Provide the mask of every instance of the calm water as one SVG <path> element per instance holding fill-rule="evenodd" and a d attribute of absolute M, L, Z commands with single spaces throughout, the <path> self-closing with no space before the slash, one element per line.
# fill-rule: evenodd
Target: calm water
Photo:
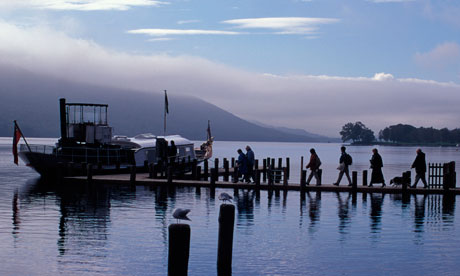
<path fill-rule="evenodd" d="M 191 208 L 191 227 L 192 231 L 189 270 L 189 275 L 216 275 L 216 262 L 219 202 L 216 198 L 223 189 L 216 189 L 215 194 L 208 189 L 182 188 L 165 188 L 101 186 L 90 188 L 77 186 L 62 188 L 40 182 L 36 173 L 23 165 L 15 166 L 12 162 L 10 138 L 0 141 L 0 260 L 0 275 L 167 275 L 167 226 L 175 221 L 170 216 L 175 207 Z M 454 218 L 460 211 L 455 197 L 429 196 L 415 196 L 404 198 L 398 195 L 371 194 L 354 196 L 347 193 L 277 193 L 241 191 L 236 196 L 236 222 L 234 244 L 233 275 L 457 275 L 460 268 L 460 251 L 459 247 L 460 223 Z M 294 182 L 300 166 L 300 156 L 313 146 L 317 149 L 323 164 L 325 183 L 331 183 L 337 176 L 336 168 L 340 144 L 251 143 L 258 158 L 267 157 L 290 157 Z M 415 155 L 415 148 L 383 147 L 380 151 L 385 163 L 384 172 L 387 179 L 408 170 Z M 460 161 L 459 152 L 454 148 L 426 148 L 427 159 L 432 162 Z M 349 151 L 354 157 L 354 170 L 368 169 L 371 147 L 350 147 Z M 236 155 L 236 149 L 245 147 L 245 142 L 216 142 L 215 157 L 231 157 Z"/>

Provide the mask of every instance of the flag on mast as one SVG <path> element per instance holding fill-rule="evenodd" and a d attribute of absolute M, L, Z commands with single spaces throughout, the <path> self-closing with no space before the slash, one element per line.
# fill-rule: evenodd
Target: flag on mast
<path fill-rule="evenodd" d="M 14 162 L 17 166 L 18 164 L 18 154 L 17 145 L 21 137 L 23 136 L 22 133 L 17 124 L 15 120 L 14 122 L 14 126 L 13 143 L 13 150 Z"/>
<path fill-rule="evenodd" d="M 165 91 L 165 113 L 168 114 L 169 114 L 168 99 L 166 89 Z"/>

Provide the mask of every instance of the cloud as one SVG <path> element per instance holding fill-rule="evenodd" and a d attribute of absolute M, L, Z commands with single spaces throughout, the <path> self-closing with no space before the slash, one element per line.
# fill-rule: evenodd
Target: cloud
<path fill-rule="evenodd" d="M 198 57 L 158 55 L 136 55 L 107 49 L 91 41 L 71 38 L 61 33 L 42 27 L 20 27 L 0 21 L 0 63 L 23 68 L 31 71 L 72 81 L 112 87 L 134 89 L 145 93 L 160 92 L 167 88 L 169 94 L 179 94 L 195 96 L 216 105 L 245 119 L 254 120 L 273 125 L 300 128 L 322 134 L 338 136 L 338 132 L 345 123 L 361 121 L 376 132 L 390 124 L 407 123 L 417 126 L 426 126 L 455 128 L 459 126 L 460 85 L 417 79 L 399 79 L 387 73 L 379 73 L 367 77 L 315 76 L 304 75 L 294 76 L 283 76 L 243 71 Z"/>
<path fill-rule="evenodd" d="M 374 80 L 381 81 L 385 81 L 394 80 L 394 76 L 392 74 L 388 74 L 381 72 L 383 73 L 376 73 L 373 78 Z"/>
<path fill-rule="evenodd" d="M 186 24 L 197 23 L 201 21 L 199 20 L 180 20 L 182 21 L 178 21 L 177 24 L 182 25 L 182 24 Z"/>
<path fill-rule="evenodd" d="M 447 68 L 452 65 L 460 65 L 460 45 L 454 42 L 445 42 L 445 43 L 438 45 L 430 51 L 425 53 L 416 53 L 414 57 L 415 63 L 425 68 L 434 69 L 443 69 Z"/>
<path fill-rule="evenodd" d="M 309 34 L 313 33 L 318 29 L 317 25 L 336 23 L 340 20 L 333 18 L 321 18 L 299 17 L 271 17 L 269 18 L 255 18 L 237 19 L 222 21 L 222 23 L 235 25 L 236 28 L 249 29 L 267 29 L 276 30 L 278 34 Z"/>
<path fill-rule="evenodd" d="M 134 29 L 136 30 L 131 30 L 127 31 L 127 33 L 134 34 L 143 34 L 151 36 L 157 36 L 178 35 L 236 35 L 241 33 L 230 31 L 210 30 L 184 29 Z"/>
<path fill-rule="evenodd" d="M 142 6 L 158 6 L 168 4 L 167 2 L 152 0 L 132 0 L 128 1 L 124 0 L 16 0 L 12 1 L 0 1 L 0 7 L 13 8 L 32 8 L 39 9 L 62 10 L 94 11 L 99 10 L 127 10 L 133 7 Z"/>

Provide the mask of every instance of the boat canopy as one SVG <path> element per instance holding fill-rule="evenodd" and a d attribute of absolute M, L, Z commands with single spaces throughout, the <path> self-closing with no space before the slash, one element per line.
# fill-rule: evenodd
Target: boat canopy
<path fill-rule="evenodd" d="M 144 133 L 146 134 L 141 134 L 134 136 L 136 137 L 129 138 L 126 136 L 114 136 L 111 143 L 120 145 L 124 147 L 141 148 L 156 147 L 157 138 L 164 138 L 167 142 L 174 141 L 177 147 L 178 146 L 193 145 L 193 142 L 179 135 L 160 136 L 156 136 L 151 133 Z"/>

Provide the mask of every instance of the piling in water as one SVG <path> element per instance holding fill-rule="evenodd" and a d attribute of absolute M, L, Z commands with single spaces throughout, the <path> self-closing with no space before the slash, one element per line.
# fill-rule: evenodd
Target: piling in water
<path fill-rule="evenodd" d="M 172 224 L 168 227 L 169 235 L 168 262 L 168 276 L 186 276 L 188 273 L 188 264 L 189 258 L 190 240 L 191 230 L 189 224 Z"/>
<path fill-rule="evenodd" d="M 233 238 L 234 227 L 235 213 L 235 206 L 231 204 L 223 204 L 220 206 L 219 221 L 218 249 L 217 265 L 218 275 L 231 275 L 232 267 L 232 260 Z"/>

